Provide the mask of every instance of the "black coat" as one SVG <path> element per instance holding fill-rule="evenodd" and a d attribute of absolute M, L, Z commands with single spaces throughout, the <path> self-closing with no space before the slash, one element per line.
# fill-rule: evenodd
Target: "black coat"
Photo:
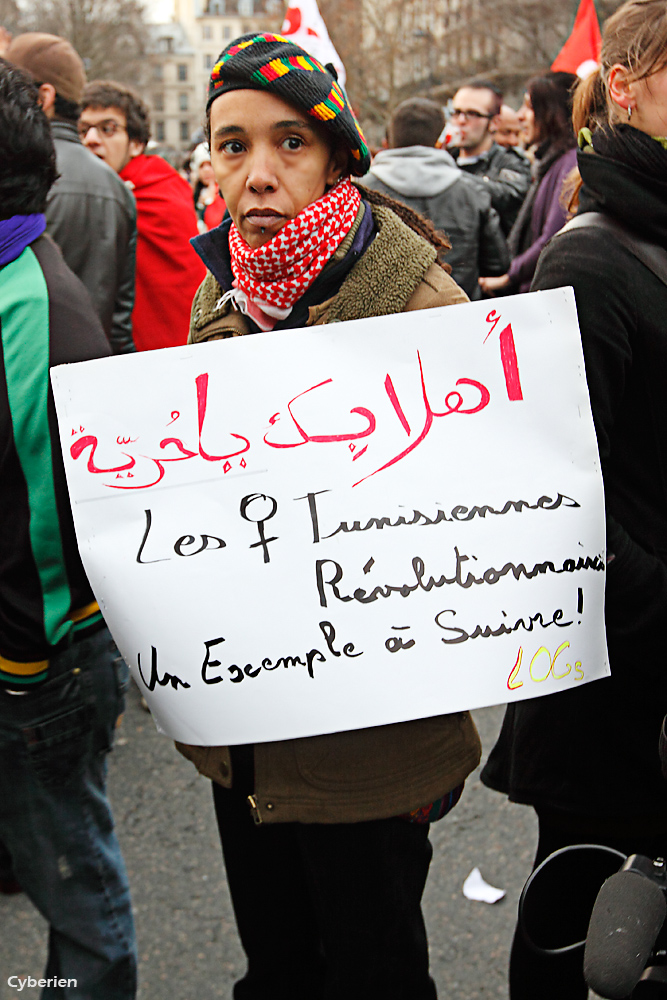
<path fill-rule="evenodd" d="M 661 776 L 657 748 L 661 719 L 667 711 L 667 654 L 663 637 L 667 621 L 667 286 L 605 231 L 584 227 L 556 236 L 542 254 L 532 289 L 574 286 L 593 414 L 597 433 L 606 497 L 608 562 L 606 594 L 606 626 L 612 676 L 563 693 L 509 706 L 502 731 L 481 779 L 519 802 L 543 805 L 587 815 L 640 816 L 667 812 L 667 784 Z M 641 237 L 667 248 L 667 182 L 597 154 L 579 154 L 579 166 L 584 182 L 580 211 L 603 211 Z"/>
<path fill-rule="evenodd" d="M 491 194 L 485 185 L 476 182 L 459 169 L 446 151 L 422 146 L 413 146 L 379 151 L 369 172 L 359 183 L 364 186 L 382 193 L 405 204 L 431 221 L 436 229 L 446 233 L 452 248 L 442 259 L 451 266 L 452 277 L 471 299 L 482 298 L 478 282 L 479 276 L 497 276 L 506 273 L 510 263 L 510 256 L 497 213 L 493 207 Z"/>
<path fill-rule="evenodd" d="M 503 233 L 509 234 L 532 182 L 531 164 L 527 156 L 515 149 L 503 147 L 494 142 L 489 150 L 471 159 L 462 160 L 458 157 L 457 162 L 461 170 L 467 175 L 475 178 L 491 194 L 492 204 L 499 216 Z"/>
<path fill-rule="evenodd" d="M 57 159 L 58 179 L 49 191 L 46 212 L 48 232 L 60 248 L 68 266 L 85 285 L 115 354 L 135 352 L 131 320 L 135 297 L 135 264 L 137 235 L 135 199 L 119 176 L 104 162 L 82 145 L 75 126 L 69 122 L 54 121 L 51 125 Z"/>

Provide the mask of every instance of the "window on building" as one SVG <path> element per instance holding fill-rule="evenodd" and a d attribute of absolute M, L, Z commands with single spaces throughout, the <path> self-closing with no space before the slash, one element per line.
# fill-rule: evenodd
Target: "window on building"
<path fill-rule="evenodd" d="M 180 93 L 179 96 L 179 111 L 188 111 L 188 93 Z"/>
<path fill-rule="evenodd" d="M 155 63 L 153 66 L 153 78 L 158 81 L 163 81 L 163 65 L 160 63 Z"/>
<path fill-rule="evenodd" d="M 165 142 L 165 125 L 164 121 L 157 121 L 155 125 L 156 135 L 156 141 L 160 143 Z"/>
<path fill-rule="evenodd" d="M 223 27 L 223 40 L 227 40 L 231 38 L 231 30 L 230 26 L 226 25 L 224 26 Z"/>
<path fill-rule="evenodd" d="M 182 82 L 187 80 L 187 64 L 178 64 L 178 68 L 177 73 L 178 80 Z"/>
<path fill-rule="evenodd" d="M 181 143 L 188 143 L 190 134 L 189 121 L 182 121 L 179 123 L 179 127 L 180 139 Z"/>
<path fill-rule="evenodd" d="M 238 12 L 240 17 L 252 17 L 254 14 L 254 0 L 238 0 Z"/>
<path fill-rule="evenodd" d="M 210 25 L 202 25 L 202 38 L 205 40 L 210 40 L 212 37 L 212 29 Z"/>
<path fill-rule="evenodd" d="M 155 93 L 153 97 L 153 104 L 154 110 L 160 112 L 164 111 L 164 93 Z"/>
<path fill-rule="evenodd" d="M 214 56 L 210 54 L 204 54 L 204 69 L 209 70 L 213 69 L 214 61 Z"/>
<path fill-rule="evenodd" d="M 225 0 L 207 0 L 205 13 L 214 16 L 223 16 L 225 13 Z"/>

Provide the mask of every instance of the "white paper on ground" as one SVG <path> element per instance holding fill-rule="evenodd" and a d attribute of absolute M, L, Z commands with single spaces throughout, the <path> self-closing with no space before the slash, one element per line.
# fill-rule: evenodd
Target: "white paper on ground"
<path fill-rule="evenodd" d="M 505 891 L 494 887 L 489 884 L 484 880 L 478 867 L 475 867 L 471 872 L 464 882 L 462 891 L 465 897 L 472 900 L 485 902 L 491 904 L 495 903 L 505 896 Z"/>

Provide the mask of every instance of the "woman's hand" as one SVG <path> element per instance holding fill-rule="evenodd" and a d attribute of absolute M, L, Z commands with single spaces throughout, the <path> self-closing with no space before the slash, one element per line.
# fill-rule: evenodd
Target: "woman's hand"
<path fill-rule="evenodd" d="M 504 274 L 506 275 L 491 277 L 479 277 L 478 281 L 479 285 L 486 294 L 491 295 L 495 295 L 496 293 L 509 287 L 510 283 L 509 274 Z"/>

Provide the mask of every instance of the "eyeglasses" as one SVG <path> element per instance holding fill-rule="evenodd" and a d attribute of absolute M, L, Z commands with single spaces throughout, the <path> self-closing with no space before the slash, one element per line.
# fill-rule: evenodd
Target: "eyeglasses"
<path fill-rule="evenodd" d="M 486 119 L 492 119 L 493 115 L 481 113 L 475 110 L 466 110 L 454 109 L 451 114 L 451 118 L 461 118 L 467 121 L 472 121 Z"/>
<path fill-rule="evenodd" d="M 85 139 L 89 131 L 94 127 L 103 136 L 108 138 L 113 136 L 120 130 L 127 131 L 127 127 L 112 119 L 106 119 L 96 123 L 89 123 L 80 121 L 78 125 L 78 133 L 81 140 Z"/>

